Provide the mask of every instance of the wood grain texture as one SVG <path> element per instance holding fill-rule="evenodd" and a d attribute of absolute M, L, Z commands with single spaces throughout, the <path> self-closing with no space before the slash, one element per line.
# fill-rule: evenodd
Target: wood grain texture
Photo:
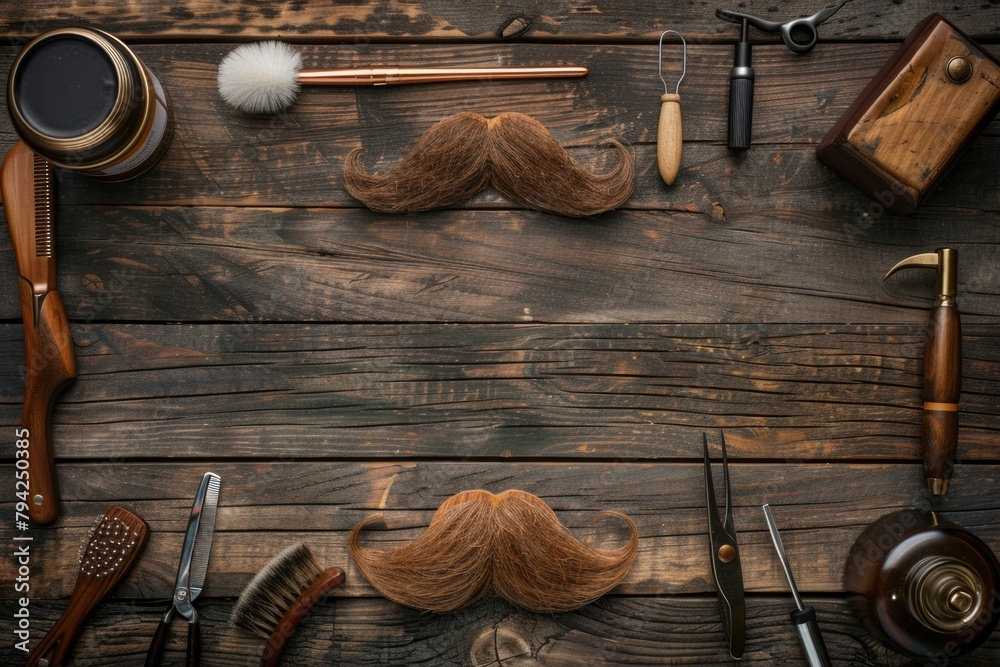
<path fill-rule="evenodd" d="M 666 28 L 682 29 L 689 39 L 719 39 L 733 41 L 738 35 L 738 28 L 714 18 L 714 5 L 675 3 L 666 11 L 639 0 L 585 2 L 524 0 L 512 3 L 470 2 L 454 3 L 447 0 L 389 0 L 382 2 L 319 4 L 290 0 L 259 3 L 243 2 L 221 5 L 204 0 L 175 0 L 166 4 L 143 0 L 121 7 L 79 1 L 37 0 L 29 4 L 14 3 L 4 15 L 0 34 L 13 38 L 34 34 L 46 29 L 85 22 L 125 37 L 157 38 L 253 39 L 262 37 L 319 40 L 387 40 L 396 39 L 447 41 L 473 38 L 493 40 L 504 25 L 519 15 L 533 20 L 526 38 L 574 40 L 599 39 L 633 40 L 641 38 L 654 40 Z M 879 0 L 855 6 L 849 4 L 823 25 L 820 32 L 823 39 L 850 40 L 900 39 L 931 10 L 945 11 L 955 25 L 974 36 L 993 37 L 999 23 L 994 5 L 976 0 L 955 0 L 944 7 L 924 2 L 904 3 Z M 781 0 L 747 8 L 766 19 L 780 21 L 812 14 L 816 7 L 791 0 Z"/>
<path fill-rule="evenodd" d="M 537 494 L 555 510 L 561 522 L 582 539 L 611 548 L 629 537 L 621 521 L 600 514 L 606 509 L 626 513 L 636 524 L 640 539 L 637 557 L 627 578 L 613 593 L 633 595 L 712 595 L 702 463 L 654 463 L 422 462 L 279 461 L 277 456 L 269 462 L 212 462 L 212 468 L 223 480 L 216 530 L 204 596 L 236 597 L 259 569 L 287 545 L 305 541 L 323 567 L 340 566 L 348 573 L 336 596 L 374 596 L 349 557 L 347 535 L 364 518 L 381 513 L 385 523 L 375 523 L 361 535 L 362 543 L 389 549 L 419 536 L 443 501 L 463 490 L 484 489 L 495 493 L 514 488 Z M 1000 545 L 1000 526 L 995 522 L 1000 503 L 994 491 L 1000 467 L 986 463 L 963 468 L 953 493 L 941 501 L 928 500 L 921 464 L 763 464 L 734 462 L 730 464 L 734 509 L 746 591 L 760 593 L 786 593 L 787 584 L 773 550 L 760 506 L 767 501 L 781 526 L 784 543 L 800 589 L 811 594 L 843 593 L 842 575 L 850 547 L 866 525 L 892 511 L 909 507 L 935 507 L 997 549 Z M 151 532 L 144 557 L 117 591 L 121 598 L 165 598 L 172 590 L 191 501 L 176 489 L 180 480 L 197 479 L 206 469 L 204 462 L 122 463 L 106 462 L 64 464 L 64 516 L 47 530 L 33 530 L 33 569 L 46 575 L 32 580 L 32 593 L 39 598 L 65 597 L 73 587 L 76 549 L 94 518 L 112 499 L 147 519 Z M 2 597 L 15 596 L 11 588 Z"/>
<path fill-rule="evenodd" d="M 899 224 L 862 223 L 837 213 L 777 211 L 718 220 L 704 214 L 618 211 L 585 222 L 535 212 L 447 211 L 425 215 L 397 216 L 367 211 L 257 208 L 105 207 L 64 209 L 57 242 L 64 276 L 59 287 L 71 320 L 397 322 L 401 321 L 782 323 L 789 322 L 917 323 L 927 321 L 931 276 L 907 277 L 884 284 L 880 277 L 899 257 L 946 245 L 957 248 L 964 260 L 957 291 L 966 323 L 996 323 L 1000 315 L 1000 295 L 995 291 L 1000 213 L 984 213 L 972 222 L 966 212 L 948 212 Z M 0 317 L 13 320 L 17 315 L 9 253 L 0 255 L 0 273 L 12 277 L 0 283 Z"/>
<path fill-rule="evenodd" d="M 646 665 L 729 665 L 708 564 L 700 432 L 727 429 L 735 510 L 748 589 L 748 665 L 798 667 L 805 664 L 787 614 L 792 604 L 758 505 L 771 502 L 800 584 L 815 607 L 837 667 L 898 667 L 898 661 L 871 646 L 846 607 L 841 575 L 849 546 L 867 523 L 897 508 L 933 506 L 1000 549 L 998 378 L 1000 374 L 1000 171 L 1000 122 L 992 123 L 916 218 L 894 217 L 818 162 L 814 149 L 918 20 L 936 9 L 998 54 L 999 8 L 989 2 L 959 0 L 946 8 L 918 0 L 851 2 L 820 29 L 823 42 L 809 56 L 794 56 L 772 36 L 754 33 L 757 86 L 753 149 L 737 157 L 726 150 L 725 112 L 736 27 L 714 19 L 714 4 L 386 1 L 360 3 L 136 1 L 126 3 L 37 0 L 0 11 L 0 72 L 8 68 L 20 38 L 61 25 L 88 23 L 124 36 L 165 86 L 179 125 L 166 159 L 143 178 L 114 186 L 60 173 L 57 240 L 63 292 L 79 352 L 81 378 L 56 406 L 54 433 L 66 513 L 51 528 L 32 528 L 32 640 L 52 626 L 72 589 L 76 550 L 93 517 L 119 501 L 148 519 L 153 532 L 145 556 L 116 594 L 87 619 L 72 665 L 130 667 L 141 664 L 173 583 L 195 480 L 210 468 L 224 477 L 217 538 L 200 610 L 206 666 L 258 665 L 263 643 L 226 626 L 233 601 L 257 570 L 292 541 L 306 541 L 324 566 L 344 566 L 348 581 L 303 621 L 283 664 L 563 667 Z M 622 510 L 637 522 L 641 538 L 635 569 L 616 593 L 572 615 L 533 616 L 494 599 L 447 616 L 419 614 L 376 597 L 348 561 L 347 533 L 359 520 L 382 510 L 389 529 L 376 525 L 363 539 L 391 546 L 416 537 L 445 498 L 470 488 L 521 488 L 543 497 L 577 536 L 610 545 L 623 537 L 600 510 Z M 589 170 L 609 166 L 603 139 L 618 138 L 636 149 L 637 190 L 624 211 L 578 223 L 525 211 L 489 190 L 451 211 L 404 217 L 373 215 L 345 194 L 341 181 L 343 158 L 360 146 L 367 169 L 384 169 L 437 121 L 462 109 L 489 115 L 514 110 L 533 115 Z M 302 44 L 306 67 L 377 65 L 478 66 L 583 65 L 592 73 L 583 80 L 304 91 L 290 112 L 268 119 L 234 114 L 215 94 L 216 65 L 233 43 L 275 36 Z M 879 278 L 897 259 L 945 244 L 963 253 L 958 299 L 965 319 L 960 460 L 950 496 L 930 501 L 920 465 L 921 367 L 933 275 L 905 275 L 887 285 Z M 680 29 L 689 40 L 688 78 L 683 81 L 685 156 L 675 185 L 664 187 L 656 166 L 656 124 L 662 85 L 656 74 L 656 39 L 663 28 Z M 15 273 L 8 240 L 0 234 L 0 433 L 18 423 L 23 375 Z M 780 0 L 744 8 L 770 19 L 811 14 L 819 5 Z M 499 42 L 495 31 L 516 15 L 533 19 L 520 44 Z M 996 638 L 954 667 L 1000 663 L 1000 640 Z M 173 633 L 164 665 L 184 664 L 184 632 Z M 0 151 L 16 142 L 7 114 L 0 112 Z M 0 664 L 24 663 L 9 643 L 0 644 Z M 0 444 L 0 479 L 10 479 L 13 460 Z M 3 587 L 0 614 L 11 619 L 14 590 Z M 676 77 L 680 62 L 670 53 L 664 73 Z M 10 580 L 10 559 L 0 557 L 0 579 Z"/>
<path fill-rule="evenodd" d="M 726 651 L 716 600 L 662 597 L 632 598 L 608 596 L 578 612 L 556 616 L 525 613 L 500 600 L 489 599 L 451 615 L 422 614 L 379 599 L 334 599 L 319 603 L 291 640 L 283 665 L 433 665 L 437 667 L 608 667 L 612 665 L 689 665 L 727 667 L 733 664 Z M 109 601 L 99 608 L 80 638 L 74 664 L 83 667 L 130 667 L 140 664 L 159 614 L 152 607 L 132 601 Z M 743 664 L 763 667 L 805 665 L 788 613 L 792 605 L 789 597 L 752 596 L 748 597 L 748 645 Z M 808 599 L 815 608 L 832 658 L 838 667 L 880 667 L 900 664 L 889 659 L 884 649 L 871 645 L 842 600 Z M 221 667 L 247 667 L 258 663 L 265 641 L 242 634 L 227 624 L 232 601 L 201 598 L 197 604 L 203 623 L 205 664 Z M 968 657 L 951 663 L 957 667 L 990 667 L 1000 660 L 1000 640 L 994 638 Z M 40 600 L 34 609 L 39 626 L 50 623 L 61 603 Z M 183 666 L 183 635 L 174 634 L 165 665 Z M 0 644 L 0 660 L 15 660 L 11 647 Z M 8 603 L 0 603 L 0 613 L 14 612 Z"/>
<path fill-rule="evenodd" d="M 702 429 L 726 428 L 731 456 L 738 459 L 918 460 L 924 326 L 600 325 L 462 325 L 264 326 L 248 325 L 75 325 L 82 377 L 55 410 L 57 456 L 72 459 L 157 457 L 210 459 L 230 457 L 422 457 L 698 458 Z M 959 457 L 966 461 L 996 459 L 1000 339 L 994 326 L 967 325 Z M 13 426 L 19 416 L 19 325 L 0 325 L 0 423 Z"/>

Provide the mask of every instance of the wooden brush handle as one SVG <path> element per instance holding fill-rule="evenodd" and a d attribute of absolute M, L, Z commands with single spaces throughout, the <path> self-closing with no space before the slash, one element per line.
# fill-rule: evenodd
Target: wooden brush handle
<path fill-rule="evenodd" d="M 19 276 L 19 288 L 25 339 L 25 360 L 26 376 L 22 427 L 28 430 L 29 515 L 36 522 L 49 523 L 59 516 L 59 503 L 53 455 L 49 440 L 49 426 L 53 404 L 59 392 L 77 376 L 73 344 L 64 307 L 56 289 L 56 267 L 54 251 L 53 198 L 51 168 L 48 163 L 34 154 L 26 144 L 19 142 L 7 154 L 0 169 L 0 187 Z"/>
<path fill-rule="evenodd" d="M 117 517 L 122 520 L 132 531 L 136 543 L 127 556 L 115 569 L 106 576 L 98 577 L 89 575 L 81 570 L 70 600 L 59 619 L 29 656 L 26 667 L 38 666 L 42 660 L 46 660 L 47 667 L 59 667 L 68 656 L 86 618 L 93 609 L 129 572 L 141 553 L 148 533 L 148 527 L 139 517 L 120 507 L 112 506 L 104 516 L 111 518 Z M 96 535 L 90 539 L 97 539 Z"/>
<path fill-rule="evenodd" d="M 286 611 L 276 626 L 269 639 L 262 658 L 261 667 L 277 667 L 289 638 L 293 635 L 297 626 L 308 613 L 313 606 L 331 589 L 343 582 L 345 578 L 345 572 L 340 567 L 331 567 L 323 572 L 298 598 Z"/>
<path fill-rule="evenodd" d="M 682 122 L 679 95 L 673 94 L 662 94 L 657 137 L 657 159 L 659 172 L 665 184 L 671 185 L 677 177 L 681 163 L 682 151 Z"/>
<path fill-rule="evenodd" d="M 930 489 L 934 495 L 946 495 L 956 457 L 958 432 L 958 405 L 960 393 L 962 356 L 960 315 L 957 307 L 950 305 L 938 305 L 931 310 L 924 359 L 924 378 L 923 393 L 924 409 L 921 431 L 921 441 L 925 472 Z"/>

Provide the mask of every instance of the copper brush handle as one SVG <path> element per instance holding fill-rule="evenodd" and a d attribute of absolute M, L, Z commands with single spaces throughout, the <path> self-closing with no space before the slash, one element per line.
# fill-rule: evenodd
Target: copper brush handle
<path fill-rule="evenodd" d="M 298 72 L 298 82 L 302 85 L 384 85 L 463 81 L 480 81 L 555 78 L 570 78 L 587 76 L 589 70 L 584 67 L 523 67 L 521 68 L 371 68 L 336 70 L 307 70 Z"/>
<path fill-rule="evenodd" d="M 294 633 L 298 625 L 309 612 L 314 605 L 330 590 L 344 581 L 345 577 L 344 571 L 338 567 L 331 567 L 318 576 L 313 582 L 296 600 L 285 612 L 273 631 L 269 639 L 260 664 L 261 667 L 277 667 L 280 661 L 287 642 Z"/>
<path fill-rule="evenodd" d="M 51 167 L 47 161 L 34 153 L 24 142 L 19 142 L 9 151 L 0 168 L 0 185 L 19 276 L 19 288 L 25 339 L 25 389 L 21 427 L 16 436 L 28 441 L 27 453 L 29 491 L 28 514 L 36 523 L 49 523 L 59 516 L 59 498 L 49 431 L 53 406 L 57 395 L 77 376 L 73 343 L 65 310 L 56 288 L 56 264 L 54 250 L 54 201 Z"/>

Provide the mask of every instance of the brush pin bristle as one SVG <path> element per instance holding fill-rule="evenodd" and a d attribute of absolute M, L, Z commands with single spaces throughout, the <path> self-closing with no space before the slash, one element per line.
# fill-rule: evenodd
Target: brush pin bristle
<path fill-rule="evenodd" d="M 79 558 L 81 573 L 98 578 L 106 577 L 118 568 L 137 544 L 137 535 L 127 524 L 117 517 L 105 516 L 98 517 L 81 547 Z"/>
<path fill-rule="evenodd" d="M 230 619 L 230 623 L 268 640 L 286 611 L 299 597 L 324 571 L 311 551 L 305 544 L 299 543 L 287 548 L 265 565 L 249 583 L 235 605 Z"/>
<path fill-rule="evenodd" d="M 288 45 L 278 41 L 266 41 L 239 46 L 227 55 L 220 64 L 218 74 L 218 89 L 225 102 L 239 110 L 253 114 L 267 114 L 282 111 L 293 103 L 299 90 L 298 73 L 301 67 L 301 54 Z"/>

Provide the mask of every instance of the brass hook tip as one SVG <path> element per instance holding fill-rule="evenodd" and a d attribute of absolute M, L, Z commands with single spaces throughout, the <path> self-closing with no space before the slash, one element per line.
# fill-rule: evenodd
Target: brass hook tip
<path fill-rule="evenodd" d="M 909 257 L 900 261 L 895 265 L 883 276 L 883 281 L 897 271 L 906 268 L 938 268 L 940 261 L 940 255 L 937 251 L 930 253 L 923 253 Z"/>

